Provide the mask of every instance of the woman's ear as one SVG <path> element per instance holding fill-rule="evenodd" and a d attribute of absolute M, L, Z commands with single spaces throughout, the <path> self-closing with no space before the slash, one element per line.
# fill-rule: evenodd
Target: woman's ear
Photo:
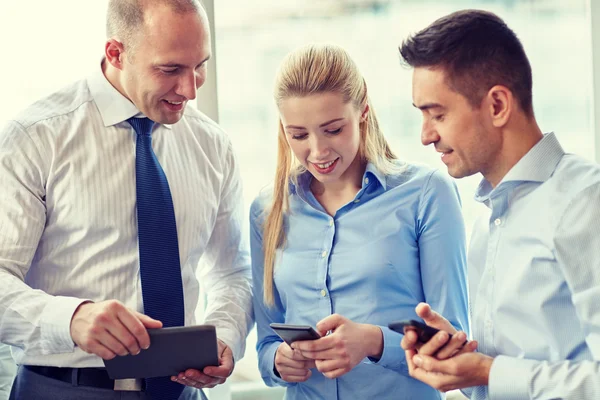
<path fill-rule="evenodd" d="M 497 128 L 502 127 L 507 124 L 510 119 L 512 113 L 515 106 L 515 99 L 511 91 L 507 87 L 500 85 L 496 85 L 489 90 L 486 97 L 489 112 L 492 124 Z"/>
<path fill-rule="evenodd" d="M 367 104 L 366 104 L 362 113 L 360 120 L 361 123 L 366 121 L 368 114 L 369 109 L 369 105 Z"/>

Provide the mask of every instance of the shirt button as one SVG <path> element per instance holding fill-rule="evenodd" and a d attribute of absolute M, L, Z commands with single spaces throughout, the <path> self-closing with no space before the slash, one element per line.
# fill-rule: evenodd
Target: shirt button
<path fill-rule="evenodd" d="M 321 255 L 322 255 L 322 258 L 325 258 L 327 255 L 327 251 L 323 251 Z"/>
<path fill-rule="evenodd" d="M 326 297 L 327 293 L 323 288 L 320 293 L 322 297 Z"/>
<path fill-rule="evenodd" d="M 330 219 L 329 222 L 329 226 L 333 226 L 334 224 L 334 223 L 333 219 Z"/>
<path fill-rule="evenodd" d="M 501 225 L 502 222 L 500 218 L 496 218 L 498 219 L 495 219 L 494 224 L 497 226 Z"/>
<path fill-rule="evenodd" d="M 359 203 L 360 201 L 360 199 L 356 199 L 355 198 L 354 203 Z"/>
<path fill-rule="evenodd" d="M 367 176 L 364 180 L 364 183 L 367 184 L 369 183 L 369 179 Z"/>

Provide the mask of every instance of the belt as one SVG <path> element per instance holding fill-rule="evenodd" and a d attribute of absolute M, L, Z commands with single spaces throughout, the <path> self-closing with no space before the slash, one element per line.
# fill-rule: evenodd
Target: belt
<path fill-rule="evenodd" d="M 99 388 L 121 391 L 143 391 L 145 388 L 145 383 L 143 379 L 119 379 L 115 380 L 110 378 L 106 370 L 99 368 L 66 368 L 42 366 L 23 365 L 24 368 L 34 373 L 65 382 L 69 383 L 75 386 L 89 386 Z"/>

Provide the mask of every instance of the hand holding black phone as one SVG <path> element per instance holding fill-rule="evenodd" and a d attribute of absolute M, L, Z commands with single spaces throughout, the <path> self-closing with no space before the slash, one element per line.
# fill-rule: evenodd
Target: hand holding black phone
<path fill-rule="evenodd" d="M 388 328 L 396 332 L 404 334 L 408 328 L 415 331 L 417 333 L 418 341 L 423 344 L 427 343 L 439 330 L 435 328 L 429 326 L 422 322 L 415 320 L 404 320 L 402 321 L 395 321 L 388 324 Z M 449 334 L 449 342 L 453 335 Z"/>
<path fill-rule="evenodd" d="M 321 337 L 311 326 L 307 325 L 296 325 L 277 323 L 271 323 L 270 326 L 284 342 L 291 346 L 292 342 L 303 340 L 315 340 Z"/>

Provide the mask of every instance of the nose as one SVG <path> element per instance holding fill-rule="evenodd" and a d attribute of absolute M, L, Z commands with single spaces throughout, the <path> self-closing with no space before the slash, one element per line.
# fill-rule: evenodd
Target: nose
<path fill-rule="evenodd" d="M 189 100 L 193 100 L 196 98 L 198 89 L 204 82 L 203 76 L 199 76 L 198 72 L 192 71 L 191 73 L 182 75 L 178 83 L 177 94 L 182 96 Z"/>
<path fill-rule="evenodd" d="M 426 146 L 435 143 L 439 140 L 439 136 L 436 129 L 432 127 L 430 123 L 426 120 L 424 120 L 422 126 L 421 137 L 421 141 L 424 146 Z"/>
<path fill-rule="evenodd" d="M 326 159 L 329 154 L 329 147 L 327 139 L 322 135 L 315 134 L 317 135 L 309 135 L 310 150 L 313 161 L 318 161 Z"/>

